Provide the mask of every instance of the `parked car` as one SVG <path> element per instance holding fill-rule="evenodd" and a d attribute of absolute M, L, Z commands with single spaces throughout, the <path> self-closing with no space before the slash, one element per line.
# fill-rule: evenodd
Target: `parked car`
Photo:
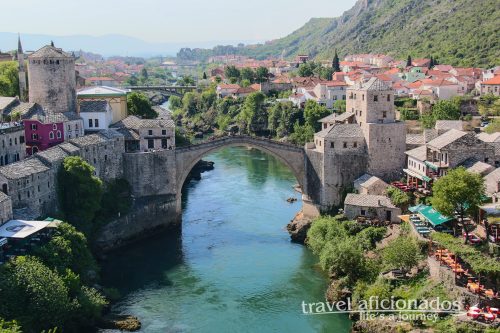
<path fill-rule="evenodd" d="M 487 121 L 482 121 L 480 126 L 483 127 L 487 127 L 489 124 L 489 122 Z"/>

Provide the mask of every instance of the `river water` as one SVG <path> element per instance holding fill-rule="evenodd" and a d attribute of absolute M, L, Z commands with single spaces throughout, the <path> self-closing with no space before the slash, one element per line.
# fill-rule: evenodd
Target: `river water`
<path fill-rule="evenodd" d="M 215 162 L 215 170 L 202 174 L 202 181 L 192 181 L 186 185 L 183 194 L 182 231 L 163 234 L 113 254 L 104 262 L 102 274 L 104 286 L 117 288 L 124 298 L 113 307 L 114 312 L 137 316 L 142 323 L 142 332 L 328 332 L 341 333 L 350 331 L 350 322 L 345 315 L 323 315 L 309 316 L 302 314 L 301 302 L 323 302 L 327 281 L 325 275 L 316 268 L 317 258 L 304 246 L 291 243 L 285 226 L 301 208 L 300 195 L 291 188 L 297 182 L 288 168 L 275 158 L 257 150 L 242 148 L 226 148 L 203 158 Z M 291 204 L 285 200 L 291 196 L 299 201 Z"/>

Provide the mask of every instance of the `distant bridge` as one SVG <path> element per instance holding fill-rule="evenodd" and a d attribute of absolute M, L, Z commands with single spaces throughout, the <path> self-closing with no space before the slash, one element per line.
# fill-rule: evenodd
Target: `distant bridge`
<path fill-rule="evenodd" d="M 160 91 L 172 96 L 178 96 L 180 97 L 187 92 L 193 91 L 197 91 L 197 86 L 177 86 L 157 85 L 145 85 L 141 86 L 128 86 L 123 88 L 128 89 L 129 89 L 133 91 Z"/>

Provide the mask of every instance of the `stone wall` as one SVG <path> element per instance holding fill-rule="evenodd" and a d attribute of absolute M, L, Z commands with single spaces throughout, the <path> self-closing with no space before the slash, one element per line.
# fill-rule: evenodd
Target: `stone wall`
<path fill-rule="evenodd" d="M 132 192 L 135 197 L 143 197 L 159 195 L 169 195 L 176 194 L 177 189 L 176 182 L 176 160 L 175 151 L 171 150 L 142 153 L 127 153 L 123 155 L 123 163 L 124 177 L 130 184 L 132 188 Z"/>
<path fill-rule="evenodd" d="M 23 126 L 15 126 L 4 129 L 0 129 L 0 166 L 8 164 L 13 163 L 19 160 L 23 160 L 26 154 L 26 150 L 24 128 Z"/>
<path fill-rule="evenodd" d="M 398 123 L 378 124 L 366 124 L 362 126 L 366 141 L 369 155 L 367 173 L 383 179 L 387 181 L 391 180 L 398 179 L 402 176 L 402 170 L 404 167 L 406 159 L 405 153 L 406 147 L 406 128 L 404 123 Z"/>
<path fill-rule="evenodd" d="M 370 218 L 376 218 L 384 222 L 387 218 L 387 212 L 390 211 L 391 213 L 391 222 L 395 223 L 399 221 L 398 215 L 401 215 L 401 209 L 397 208 L 380 207 L 378 208 L 367 207 L 351 205 L 344 205 L 344 213 L 348 218 L 352 220 L 359 216 L 366 216 Z"/>
<path fill-rule="evenodd" d="M 176 210 L 176 199 L 175 195 L 164 195 L 166 196 L 145 197 L 135 201 L 132 211 L 128 214 L 104 226 L 100 231 L 96 240 L 93 245 L 97 248 L 98 252 L 105 252 L 116 249 L 123 246 L 144 238 L 154 233 L 164 229 L 180 227 L 180 216 Z"/>
<path fill-rule="evenodd" d="M 76 112 L 76 81 L 75 62 L 74 58 L 69 57 L 36 59 L 30 57 L 28 62 L 29 96 L 30 103 L 37 103 L 43 106 L 45 110 L 53 112 Z"/>
<path fill-rule="evenodd" d="M 1 225 L 7 221 L 9 221 L 13 216 L 12 203 L 10 197 L 5 194 L 2 192 L 0 192 L 0 225 Z"/>

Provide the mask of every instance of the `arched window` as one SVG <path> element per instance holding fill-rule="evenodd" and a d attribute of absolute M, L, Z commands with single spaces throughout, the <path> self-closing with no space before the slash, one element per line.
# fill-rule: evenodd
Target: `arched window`
<path fill-rule="evenodd" d="M 32 154 L 36 154 L 38 151 L 38 147 L 37 146 L 33 146 L 32 149 Z"/>
<path fill-rule="evenodd" d="M 53 140 L 54 138 L 54 134 L 55 133 L 51 132 L 49 134 L 49 139 Z"/>
<path fill-rule="evenodd" d="M 62 136 L 62 135 L 61 131 L 57 131 L 57 137 L 59 140 Z"/>
<path fill-rule="evenodd" d="M 7 184 L 4 183 L 2 186 L 2 192 L 8 195 L 8 188 Z"/>

